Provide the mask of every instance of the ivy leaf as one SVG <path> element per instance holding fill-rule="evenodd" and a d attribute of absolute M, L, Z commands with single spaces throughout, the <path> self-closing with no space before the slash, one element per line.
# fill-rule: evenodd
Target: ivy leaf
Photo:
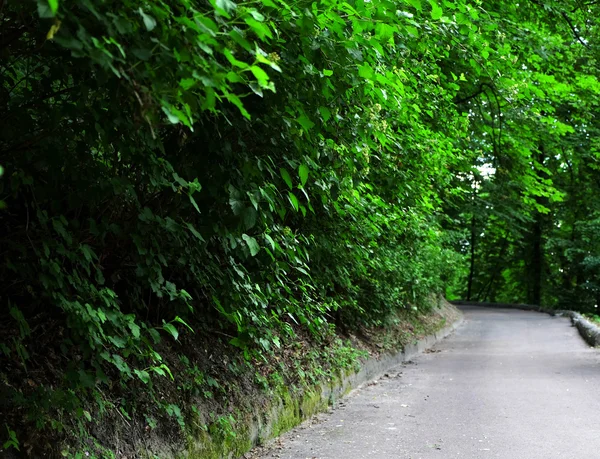
<path fill-rule="evenodd" d="M 248 234 L 243 234 L 242 237 L 246 243 L 250 251 L 251 256 L 255 256 L 259 253 L 260 249 L 260 247 L 255 238 L 252 237 L 247 235 Z"/>
<path fill-rule="evenodd" d="M 55 218 L 52 220 L 52 224 L 55 231 L 62 236 L 65 241 L 70 245 L 72 241 L 72 237 L 70 233 L 66 230 L 65 226 L 66 220 L 61 215 L 61 218 Z"/>
<path fill-rule="evenodd" d="M 59 0 L 48 0 L 48 3 L 51 9 L 55 15 L 58 10 L 59 4 Z"/>
<path fill-rule="evenodd" d="M 280 168 L 280 172 L 281 176 L 288 186 L 290 190 L 293 189 L 293 184 L 292 179 L 288 171 L 284 168 Z"/>
<path fill-rule="evenodd" d="M 85 244 L 84 244 L 82 245 L 81 245 L 80 249 L 84 256 L 86 260 L 90 263 L 92 263 L 94 259 L 97 259 L 97 257 L 93 250 L 89 245 Z"/>
<path fill-rule="evenodd" d="M 108 338 L 116 347 L 121 348 L 125 348 L 127 343 L 127 342 L 124 338 L 117 336 L 109 336 Z"/>
<path fill-rule="evenodd" d="M 162 376 L 166 376 L 167 373 L 172 381 L 174 379 L 173 375 L 167 365 L 163 364 L 159 365 L 161 366 L 151 368 L 151 370 Z"/>
<path fill-rule="evenodd" d="M 308 178 L 309 172 L 309 168 L 305 165 L 303 164 L 299 166 L 299 170 L 298 171 L 300 179 L 302 186 L 304 186 L 305 185 Z"/>

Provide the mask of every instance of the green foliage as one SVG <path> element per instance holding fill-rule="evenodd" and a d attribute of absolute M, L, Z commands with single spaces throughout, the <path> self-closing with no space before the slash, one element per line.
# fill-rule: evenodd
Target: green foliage
<path fill-rule="evenodd" d="M 482 23 L 482 41 L 487 49 L 480 51 L 482 57 L 491 56 L 476 79 L 467 78 L 457 102 L 471 120 L 471 133 L 463 142 L 465 148 L 474 152 L 476 160 L 471 172 L 456 177 L 454 183 L 468 199 L 454 200 L 446 210 L 452 219 L 448 227 L 464 233 L 464 241 L 456 247 L 471 259 L 470 268 L 453 291 L 466 298 L 483 301 L 524 302 L 588 310 L 598 303 L 598 271 L 594 261 L 599 249 L 591 242 L 598 211 L 596 201 L 598 156 L 596 143 L 598 84 L 597 43 L 598 28 L 595 20 L 588 22 L 587 17 L 598 15 L 595 7 L 574 2 L 535 1 L 526 5 L 491 2 L 484 6 L 493 23 Z M 453 72 L 468 74 L 462 67 Z"/>
<path fill-rule="evenodd" d="M 381 324 L 399 310 L 427 309 L 427 296 L 447 289 L 455 293 L 471 243 L 482 275 L 468 284 L 489 298 L 523 295 L 523 235 L 537 234 L 557 254 L 560 247 L 572 267 L 568 280 L 590 300 L 598 293 L 595 224 L 584 222 L 590 208 L 567 204 L 590 199 L 566 184 L 571 166 L 589 184 L 596 169 L 595 98 L 600 91 L 594 59 L 567 22 L 557 26 L 554 16 L 580 18 L 585 12 L 553 2 L 523 6 L 501 3 L 418 1 L 284 1 L 234 2 L 229 0 L 75 1 L 41 0 L 9 3 L 2 8 L 0 91 L 3 122 L 0 131 L 0 218 L 2 257 L 0 296 L 2 303 L 1 388 L 14 408 L 8 433 L 47 429 L 66 436 L 64 418 L 79 412 L 73 435 L 84 439 L 92 413 L 116 412 L 122 418 L 147 416 L 104 394 L 138 387 L 166 417 L 186 426 L 186 409 L 160 398 L 156 386 L 178 384 L 183 393 L 212 398 L 219 390 L 208 375 L 184 362 L 179 374 L 165 356 L 194 341 L 195 331 L 228 337 L 248 361 L 261 361 L 306 329 L 316 341 L 327 339 L 331 323 L 340 329 Z M 48 357 L 49 370 L 30 377 L 27 369 Z M 337 365 L 350 365 L 356 355 L 332 356 Z M 563 223 L 548 231 L 550 213 Z M 192 384 L 178 381 L 180 373 L 199 382 Z M 24 392 L 15 386 L 31 380 Z M 568 230 L 582 235 L 568 240 Z M 596 26 L 588 21 L 591 38 Z"/>

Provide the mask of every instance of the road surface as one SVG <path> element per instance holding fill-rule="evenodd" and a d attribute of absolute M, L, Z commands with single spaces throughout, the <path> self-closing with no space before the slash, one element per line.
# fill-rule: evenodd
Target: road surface
<path fill-rule="evenodd" d="M 459 329 L 432 349 L 409 362 L 389 371 L 388 376 L 355 392 L 330 413 L 319 417 L 316 421 L 290 432 L 268 451 L 261 453 L 263 458 L 300 459 L 395 459 L 502 458 L 507 459 L 600 458 L 600 353 L 586 345 L 568 319 L 532 312 L 464 306 L 465 322 Z"/>

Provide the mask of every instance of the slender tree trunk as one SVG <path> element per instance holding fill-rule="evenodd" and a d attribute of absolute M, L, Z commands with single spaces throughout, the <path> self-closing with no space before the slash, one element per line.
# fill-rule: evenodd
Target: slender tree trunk
<path fill-rule="evenodd" d="M 531 264 L 532 272 L 532 280 L 531 297 L 530 302 L 535 305 L 541 305 L 542 278 L 543 264 L 544 259 L 543 255 L 542 234 L 542 216 L 538 211 L 533 229 L 532 240 L 532 260 Z"/>
<path fill-rule="evenodd" d="M 475 215 L 473 214 L 471 221 L 471 227 L 470 250 L 470 269 L 468 281 L 467 301 L 471 301 L 473 282 L 474 277 L 475 259 L 475 254 L 476 232 Z"/>
<path fill-rule="evenodd" d="M 543 237 L 544 215 L 536 209 L 535 214 L 535 219 L 532 230 L 531 250 L 532 249 L 531 255 L 530 274 L 531 284 L 529 302 L 535 305 L 541 305 L 542 293 L 542 280 L 544 264 L 543 243 Z M 546 157 L 543 143 L 539 149 L 538 161 L 542 166 Z M 537 197 L 536 200 L 538 204 L 545 206 L 548 204 L 548 199 L 541 197 Z M 546 178 L 546 173 L 538 172 L 541 178 Z"/>
<path fill-rule="evenodd" d="M 492 291 L 492 288 L 497 277 L 502 271 L 502 265 L 503 260 L 502 256 L 507 248 L 508 244 L 508 235 L 503 238 L 503 241 L 498 252 L 496 256 L 496 262 L 493 269 L 489 282 L 481 289 L 477 296 L 477 301 L 481 301 L 485 302 Z M 494 298 L 490 296 L 490 301 L 494 303 Z M 481 300 L 480 300 L 482 292 L 484 294 Z"/>

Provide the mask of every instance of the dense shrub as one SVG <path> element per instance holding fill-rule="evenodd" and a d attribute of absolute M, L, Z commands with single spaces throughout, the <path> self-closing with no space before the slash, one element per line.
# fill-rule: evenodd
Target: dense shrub
<path fill-rule="evenodd" d="M 0 81 L 0 163 L 5 171 L 1 184 L 1 354 L 0 387 L 15 426 L 61 429 L 60 415 L 68 412 L 89 420 L 89 400 L 101 401 L 102 388 L 135 381 L 152 389 L 153 379 L 174 377 L 156 347 L 198 327 L 226 334 L 247 358 L 280 346 L 302 327 L 318 338 L 333 323 L 342 328 L 384 324 L 390 312 L 426 308 L 426 297 L 450 284 L 466 246 L 458 233 L 445 230 L 456 222 L 440 214 L 441 204 L 456 204 L 472 190 L 473 163 L 491 145 L 471 139 L 473 112 L 467 104 L 486 91 L 511 63 L 512 51 L 497 28 L 497 14 L 488 15 L 477 2 L 324 0 L 319 2 L 270 0 L 236 3 L 230 0 L 74 1 L 40 0 L 2 3 Z M 40 366 L 40 358 L 69 363 L 50 380 L 27 375 L 30 386 L 24 393 L 17 385 L 30 366 Z M 514 81 L 498 78 L 498 84 L 512 89 Z M 481 139 L 497 128 L 481 128 Z"/>

